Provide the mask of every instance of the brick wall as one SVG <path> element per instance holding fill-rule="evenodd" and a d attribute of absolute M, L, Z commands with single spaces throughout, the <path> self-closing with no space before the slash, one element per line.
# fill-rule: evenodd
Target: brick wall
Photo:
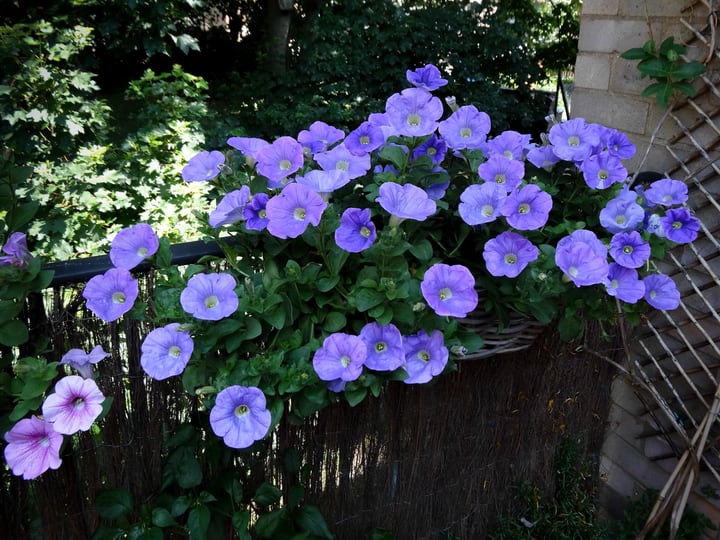
<path fill-rule="evenodd" d="M 641 46 L 652 37 L 658 44 L 671 35 L 681 43 L 690 37 L 690 31 L 680 20 L 681 15 L 688 19 L 706 17 L 707 11 L 685 9 L 689 0 L 584 0 L 582 8 L 581 21 L 573 96 L 572 115 L 620 129 L 628 135 L 638 148 L 637 156 L 627 164 L 632 173 L 640 165 L 648 147 L 648 143 L 663 113 L 653 99 L 640 97 L 640 93 L 651 81 L 641 78 L 635 62 L 622 59 L 619 55 L 627 49 Z M 662 146 L 675 133 L 661 130 L 641 168 L 663 172 L 674 162 Z M 691 57 L 697 52 L 691 48 L 687 51 Z"/>

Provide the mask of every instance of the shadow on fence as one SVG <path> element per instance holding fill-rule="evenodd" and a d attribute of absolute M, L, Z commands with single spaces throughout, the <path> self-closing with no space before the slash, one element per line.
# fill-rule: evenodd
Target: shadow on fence
<path fill-rule="evenodd" d="M 298 450 L 309 473 L 306 500 L 320 507 L 332 531 L 342 540 L 362 539 L 373 526 L 390 530 L 397 539 L 439 538 L 447 530 L 465 540 L 485 538 L 499 515 L 513 513 L 512 484 L 524 480 L 553 492 L 553 457 L 563 434 L 576 437 L 581 457 L 596 460 L 602 443 L 610 397 L 611 368 L 592 355 L 574 351 L 549 328 L 530 350 L 460 363 L 458 371 L 427 385 L 390 384 L 377 399 L 370 399 L 353 408 L 341 403 L 298 425 L 282 422 L 267 455 L 256 465 L 271 479 L 280 479 L 282 452 L 290 446 Z M 106 325 L 85 309 L 81 294 L 83 284 L 65 283 L 32 300 L 29 315 L 33 335 L 50 337 L 51 352 L 45 356 L 56 361 L 70 348 L 89 350 L 98 344 L 111 354 L 100 366 L 98 386 L 115 399 L 99 430 L 77 434 L 62 450 L 63 466 L 27 483 L 3 469 L 0 487 L 0 538 L 88 539 L 101 521 L 92 506 L 98 489 L 122 486 L 131 492 L 137 508 L 151 501 L 160 488 L 165 436 L 181 422 L 193 422 L 198 403 L 195 396 L 186 394 L 178 377 L 156 382 L 145 377 L 139 362 L 141 341 L 149 330 L 142 321 L 127 320 Z M 617 344 L 604 342 L 593 332 L 588 343 L 611 355 Z M 143 274 L 140 287 L 153 288 L 152 271 Z"/>

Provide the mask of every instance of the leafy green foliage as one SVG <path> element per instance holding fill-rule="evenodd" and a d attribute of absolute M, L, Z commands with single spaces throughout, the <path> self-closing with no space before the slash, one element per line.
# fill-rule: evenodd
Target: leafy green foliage
<path fill-rule="evenodd" d="M 41 258 L 32 257 L 20 265 L 0 265 L 0 432 L 5 433 L 13 423 L 38 408 L 47 389 L 56 375 L 56 362 L 49 363 L 35 355 L 41 354 L 47 343 L 39 339 L 31 345 L 27 317 L 27 297 L 48 287 L 53 274 L 50 270 L 43 270 Z M 29 168 L 16 166 L 9 152 L 5 152 L 0 158 L 0 245 L 4 245 L 11 234 L 22 230 L 32 220 L 37 209 L 37 204 L 20 195 L 30 173 Z"/>
<path fill-rule="evenodd" d="M 301 130 L 318 118 L 338 127 L 354 128 L 370 113 L 383 109 L 385 99 L 403 84 L 405 70 L 432 63 L 451 76 L 451 84 L 441 90 L 441 96 L 459 95 L 464 103 L 473 103 L 490 115 L 497 131 L 511 127 L 527 132 L 533 122 L 545 116 L 548 104 L 530 89 L 547 76 L 536 55 L 537 48 L 548 41 L 553 31 L 549 12 L 530 0 L 466 2 L 451 1 L 395 3 L 389 0 L 351 0 L 324 3 L 315 10 L 300 13 L 294 25 L 289 71 L 283 79 L 260 72 L 228 82 L 217 95 L 236 104 L 230 112 L 237 114 L 238 123 L 248 133 L 269 137 Z M 358 47 L 359 43 L 372 43 L 371 47 Z"/>
<path fill-rule="evenodd" d="M 590 464 L 579 464 L 577 445 L 571 438 L 565 437 L 558 447 L 555 459 L 555 468 L 556 472 L 554 493 L 550 496 L 543 493 L 541 489 L 528 483 L 519 484 L 516 488 L 518 508 L 517 514 L 511 517 L 503 516 L 498 522 L 497 528 L 488 536 L 492 540 L 547 539 L 560 540 L 601 540 L 610 538 L 609 529 L 597 517 L 596 496 L 592 488 L 592 476 Z"/>
<path fill-rule="evenodd" d="M 49 22 L 41 21 L 36 23 L 0 27 L 0 139 L 13 150 L 18 160 L 29 161 L 40 158 L 53 159 L 71 153 L 85 141 L 102 136 L 108 120 L 109 108 L 103 101 L 92 97 L 98 89 L 92 73 L 80 69 L 75 62 L 82 51 L 92 45 L 92 30 L 86 27 L 56 28 Z"/>
<path fill-rule="evenodd" d="M 114 232 L 139 221 L 147 222 L 173 242 L 195 239 L 194 212 L 208 207 L 206 186 L 178 181 L 182 167 L 205 140 L 203 122 L 209 118 L 206 102 L 207 83 L 175 66 L 172 72 L 160 74 L 148 71 L 139 79 L 131 83 L 125 95 L 125 125 L 130 130 L 126 135 L 118 134 L 117 141 L 104 144 L 90 144 L 79 148 L 73 159 L 59 162 L 43 161 L 36 164 L 28 191 L 40 206 L 38 217 L 30 228 L 30 233 L 38 242 L 38 253 L 56 260 L 99 254 L 107 248 Z"/>
<path fill-rule="evenodd" d="M 622 59 L 638 61 L 637 68 L 640 72 L 642 78 L 648 77 L 656 81 L 644 89 L 641 95 L 646 98 L 654 96 L 661 108 L 666 108 L 673 96 L 677 93 L 691 97 L 696 94 L 696 90 L 689 82 L 706 72 L 706 66 L 700 62 L 694 61 L 686 62 L 681 58 L 686 52 L 685 46 L 675 43 L 673 35 L 664 40 L 657 50 L 654 40 L 649 40 L 640 48 L 631 48 L 620 55 Z"/>

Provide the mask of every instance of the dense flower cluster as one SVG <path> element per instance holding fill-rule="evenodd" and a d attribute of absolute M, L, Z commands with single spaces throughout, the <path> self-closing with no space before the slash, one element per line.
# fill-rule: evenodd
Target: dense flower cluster
<path fill-rule="evenodd" d="M 491 118 L 472 105 L 446 107 L 433 92 L 447 83 L 431 65 L 407 72 L 409 87 L 389 97 L 384 112 L 375 114 L 349 133 L 318 120 L 298 134 L 269 141 L 251 137 L 229 137 L 230 151 L 201 151 L 181 171 L 184 182 L 212 181 L 219 201 L 201 227 L 225 249 L 222 264 L 191 265 L 183 272 L 159 261 L 162 244 L 147 223 L 122 230 L 113 241 L 109 257 L 115 267 L 89 281 L 83 292 L 87 307 L 104 321 L 114 321 L 133 309 L 139 287 L 130 270 L 151 257 L 159 268 L 150 318 L 157 324 L 143 339 L 141 364 L 146 374 L 157 381 L 180 375 L 187 390 L 203 397 L 211 430 L 231 448 L 246 448 L 265 437 L 282 414 L 309 415 L 343 395 L 353 405 L 392 379 L 408 384 L 425 383 L 450 368 L 461 355 L 483 346 L 481 339 L 463 328 L 463 319 L 478 309 L 494 313 L 501 322 L 514 310 L 546 323 L 557 321 L 562 337 L 570 340 L 583 334 L 583 320 L 615 321 L 618 303 L 628 315 L 652 308 L 670 310 L 679 307 L 680 295 L 672 279 L 656 271 L 651 258 L 676 243 L 693 242 L 701 226 L 687 207 L 687 188 L 682 182 L 664 177 L 648 186 L 633 185 L 623 163 L 636 149 L 622 133 L 578 118 L 552 124 L 539 142 L 513 130 L 491 135 Z M 22 419 L 7 435 L 6 460 L 15 473 L 31 478 L 60 464 L 58 451 L 62 435 L 88 429 L 100 413 L 103 397 L 92 379 L 92 366 L 106 355 L 98 347 L 88 354 L 72 349 L 61 361 L 80 373 L 62 378 L 41 409 L 44 416 Z M 28 259 L 24 238 L 12 237 L 4 247 L 0 265 L 21 265 Z"/>
<path fill-rule="evenodd" d="M 78 349 L 73 349 L 64 355 L 61 362 L 75 368 L 80 375 L 66 375 L 59 379 L 55 385 L 54 391 L 45 398 L 41 407 L 42 417 L 34 416 L 20 420 L 4 435 L 7 445 L 4 450 L 5 459 L 12 472 L 27 480 L 35 478 L 49 469 L 57 469 L 61 464 L 60 450 L 63 440 L 63 435 L 72 435 L 81 431 L 88 431 L 103 411 L 104 396 L 93 379 L 92 365 L 108 356 L 98 345 L 88 354 Z"/>

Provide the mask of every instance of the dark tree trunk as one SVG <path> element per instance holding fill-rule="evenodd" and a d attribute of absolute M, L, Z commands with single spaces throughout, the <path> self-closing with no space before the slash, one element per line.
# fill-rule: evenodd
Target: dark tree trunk
<path fill-rule="evenodd" d="M 287 59 L 288 41 L 291 17 L 293 7 L 292 0 L 268 0 L 267 27 L 266 41 L 265 46 L 267 54 L 267 61 L 266 65 L 268 70 L 275 75 L 282 75 L 286 72 L 287 64 Z"/>

